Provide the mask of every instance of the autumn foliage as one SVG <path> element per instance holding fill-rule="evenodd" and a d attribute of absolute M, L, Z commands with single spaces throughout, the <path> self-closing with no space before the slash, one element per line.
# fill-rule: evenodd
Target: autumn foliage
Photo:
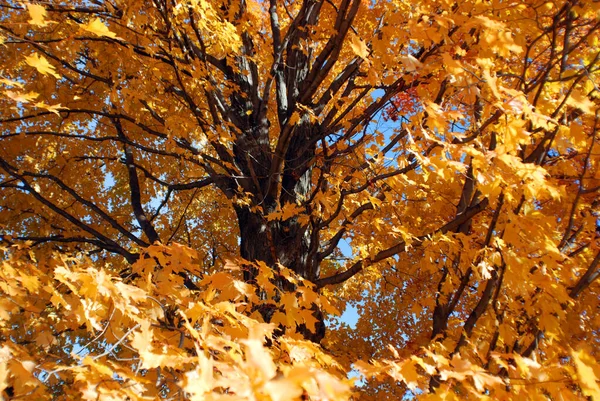
<path fill-rule="evenodd" d="M 600 213 L 600 13 L 597 1 L 580 1 L 222 0 L 5 1 L 0 4 L 0 393 L 5 400 L 449 400 L 600 400 Z"/>

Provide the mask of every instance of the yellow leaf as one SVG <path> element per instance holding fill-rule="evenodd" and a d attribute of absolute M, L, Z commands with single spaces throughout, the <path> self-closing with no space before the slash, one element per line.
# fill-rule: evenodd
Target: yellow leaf
<path fill-rule="evenodd" d="M 400 58 L 400 60 L 404 66 L 406 71 L 409 72 L 413 72 L 422 67 L 423 65 L 422 63 L 413 56 L 412 55 L 408 55 Z"/>
<path fill-rule="evenodd" d="M 402 362 L 392 364 L 390 372 L 389 371 L 390 376 L 399 381 L 405 382 L 408 388 L 412 390 L 416 389 L 418 386 L 419 375 L 417 371 L 415 362 L 412 360 L 407 360 Z"/>
<path fill-rule="evenodd" d="M 477 390 L 482 391 L 486 388 L 490 388 L 496 385 L 500 385 L 504 382 L 498 377 L 485 373 L 484 369 L 477 365 L 473 364 L 469 361 L 462 358 L 459 354 L 455 354 L 451 360 L 452 368 L 447 370 L 445 369 L 440 371 L 440 376 L 441 380 L 455 379 L 459 381 L 464 381 L 467 377 L 471 377 Z"/>
<path fill-rule="evenodd" d="M 213 371 L 213 361 L 200 353 L 198 356 L 198 365 L 195 370 L 185 373 L 186 380 L 185 381 L 185 391 L 191 395 L 195 399 L 203 399 L 204 395 L 212 390 L 215 384 L 215 381 Z"/>
<path fill-rule="evenodd" d="M 57 115 L 60 115 L 59 111 L 62 110 L 66 110 L 67 108 L 60 105 L 62 104 L 53 105 L 49 105 L 42 102 L 39 102 L 34 105 L 37 107 L 45 109 Z"/>
<path fill-rule="evenodd" d="M 589 99 L 587 95 L 580 90 L 576 90 L 567 99 L 566 104 L 572 106 L 581 110 L 585 113 L 592 115 L 594 115 L 595 111 L 595 107 L 594 103 Z"/>
<path fill-rule="evenodd" d="M 232 284 L 234 280 L 232 276 L 225 272 L 219 272 L 207 277 L 200 282 L 200 285 L 204 286 L 209 284 L 220 290 L 224 289 Z"/>
<path fill-rule="evenodd" d="M 6 78 L 0 78 L 0 83 L 1 83 L 8 86 L 14 86 L 16 87 L 23 88 L 24 85 L 23 84 L 16 81 L 11 80 Z"/>
<path fill-rule="evenodd" d="M 446 70 L 452 74 L 459 74 L 463 72 L 463 68 L 460 62 L 459 61 L 454 59 L 451 54 L 447 53 L 443 53 L 442 56 L 443 61 L 443 65 Z"/>
<path fill-rule="evenodd" d="M 43 6 L 34 4 L 26 4 L 27 11 L 28 11 L 31 18 L 28 22 L 30 24 L 43 27 L 48 25 L 50 23 L 45 20 L 47 15 L 46 9 Z"/>
<path fill-rule="evenodd" d="M 284 221 L 294 216 L 296 216 L 301 213 L 305 209 L 295 204 L 288 203 L 287 202 L 282 209 L 282 214 L 281 219 Z"/>
<path fill-rule="evenodd" d="M 501 99 L 502 98 L 501 94 L 498 89 L 497 82 L 496 78 L 492 76 L 489 70 L 490 69 L 484 69 L 482 73 L 483 77 L 490 88 L 493 94 L 497 99 Z"/>
<path fill-rule="evenodd" d="M 358 37 L 354 35 L 350 43 L 350 46 L 353 52 L 358 56 L 364 60 L 366 60 L 369 54 L 369 50 L 365 42 Z"/>
<path fill-rule="evenodd" d="M 532 377 L 532 369 L 537 370 L 542 366 L 534 360 L 523 357 L 516 353 L 513 357 L 515 361 L 517 366 L 517 370 L 521 377 L 528 378 L 528 379 Z"/>
<path fill-rule="evenodd" d="M 2 393 L 8 386 L 9 371 L 6 363 L 2 361 L 1 363 L 0 361 L 0 393 Z"/>
<path fill-rule="evenodd" d="M 315 332 L 318 321 L 313 314 L 314 313 L 310 310 L 305 309 L 300 311 L 299 315 L 300 315 L 309 331 L 314 332 Z"/>
<path fill-rule="evenodd" d="M 83 359 L 82 363 L 84 366 L 88 366 L 94 371 L 100 373 L 100 374 L 108 377 L 112 377 L 113 375 L 113 371 L 107 366 L 101 363 L 96 362 L 91 356 L 87 356 Z"/>
<path fill-rule="evenodd" d="M 377 364 L 371 364 L 361 360 L 353 362 L 353 368 L 363 375 L 367 377 L 371 377 L 376 376 L 380 374 L 386 370 L 386 367 L 382 367 L 381 365 Z"/>
<path fill-rule="evenodd" d="M 275 377 L 277 369 L 269 353 L 263 346 L 261 341 L 257 340 L 243 340 L 243 342 L 246 346 L 246 351 L 247 363 L 261 373 L 262 379 L 269 380 Z"/>
<path fill-rule="evenodd" d="M 592 365 L 595 364 L 594 359 L 583 350 L 572 352 L 573 360 L 577 369 L 577 375 L 579 379 L 579 383 L 583 393 L 586 395 L 591 397 L 593 401 L 600 401 L 600 388 L 598 384 L 598 379 L 594 372 Z"/>
<path fill-rule="evenodd" d="M 104 36 L 112 38 L 116 38 L 116 34 L 110 31 L 106 25 L 102 22 L 100 18 L 96 18 L 92 20 L 87 24 L 83 25 L 82 28 L 86 31 L 90 32 L 98 36 Z"/>
<path fill-rule="evenodd" d="M 145 321 L 140 324 L 140 331 L 135 331 L 133 335 L 132 334 L 131 346 L 137 350 L 138 350 L 141 356 L 145 355 L 147 353 L 152 349 L 153 333 L 151 328 L 149 322 Z"/>
<path fill-rule="evenodd" d="M 40 95 L 39 94 L 34 92 L 24 93 L 19 93 L 11 91 L 4 91 L 5 95 L 10 98 L 17 102 L 23 103 L 27 103 L 36 98 Z"/>
<path fill-rule="evenodd" d="M 55 69 L 44 56 L 35 53 L 25 58 L 26 63 L 30 66 L 36 68 L 37 71 L 44 75 L 51 75 L 58 79 L 60 75 L 56 73 Z"/>
<path fill-rule="evenodd" d="M 294 377 L 295 382 L 286 378 L 270 381 L 265 384 L 265 389 L 272 401 L 284 401 L 298 399 L 302 396 L 303 390 L 301 386 L 302 381 L 307 381 L 312 379 L 311 372 L 304 368 L 305 377 L 298 375 Z M 297 367 L 295 370 L 299 370 Z"/>

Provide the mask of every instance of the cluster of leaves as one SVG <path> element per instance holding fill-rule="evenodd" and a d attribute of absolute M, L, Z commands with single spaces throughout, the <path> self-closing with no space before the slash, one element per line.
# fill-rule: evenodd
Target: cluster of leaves
<path fill-rule="evenodd" d="M 415 88 L 411 88 L 406 91 L 399 93 L 390 101 L 390 105 L 384 110 L 384 119 L 396 122 L 405 115 L 410 115 L 416 112 L 420 107 L 420 103 Z"/>
<path fill-rule="evenodd" d="M 294 329 L 310 315 L 313 304 L 327 301 L 282 267 L 281 273 L 298 285 L 298 293 L 274 295 L 266 285 L 257 296 L 256 288 L 240 280 L 239 267 L 231 264 L 229 270 L 197 278 L 196 290 L 188 290 L 178 272 L 201 275 L 196 252 L 184 246 L 151 246 L 133 268 L 129 278 L 123 279 L 109 266 L 102 266 L 87 258 L 64 254 L 42 255 L 23 247 L 4 248 L 0 276 L 1 312 L 0 390 L 16 399 L 146 400 L 155 398 L 206 400 L 295 400 L 303 397 L 326 400 L 348 399 L 351 387 L 340 365 L 317 345 L 303 339 Z M 257 310 L 266 306 L 288 311 L 287 317 L 276 324 L 265 324 Z M 259 276 L 267 284 L 271 270 L 264 268 Z"/>
<path fill-rule="evenodd" d="M 303 339 L 295 330 L 299 322 L 311 326 L 312 311 L 315 303 L 336 314 L 325 298 L 314 291 L 313 286 L 281 266 L 280 274 L 297 287 L 296 292 L 281 293 L 272 283 L 272 269 L 256 266 L 261 289 L 240 280 L 240 267 L 232 263 L 223 271 L 205 276 L 197 264 L 198 254 L 189 248 L 176 244 L 172 246 L 151 246 L 125 278 L 110 265 L 103 265 L 81 255 L 45 254 L 20 246 L 2 249 L 4 259 L 0 271 L 1 307 L 0 390 L 11 399 L 34 399 L 136 400 L 157 399 L 224 400 L 346 400 L 352 398 L 352 380 L 346 378 L 348 368 L 318 345 Z M 541 361 L 514 353 L 493 352 L 484 357 L 475 346 L 473 356 L 486 362 L 484 368 L 455 352 L 450 360 L 444 357 L 446 344 L 439 343 L 408 353 L 389 346 L 390 359 L 383 358 L 369 362 L 355 361 L 352 366 L 364 375 L 382 382 L 390 379 L 418 394 L 435 380 L 440 389 L 421 398 L 454 400 L 487 398 L 489 393 L 502 399 L 533 399 L 530 385 L 546 396 L 571 399 L 579 384 L 582 393 L 596 399 L 600 396 L 597 379 L 600 375 L 600 366 L 586 348 L 566 353 L 557 351 L 557 343 L 545 350 Z M 275 309 L 285 317 L 274 323 L 265 323 L 259 310 L 266 307 Z M 179 273 L 184 271 L 197 277 L 194 291 L 188 289 Z M 355 395 L 368 399 L 360 384 Z M 500 367 L 504 374 L 493 374 L 490 365 Z"/>

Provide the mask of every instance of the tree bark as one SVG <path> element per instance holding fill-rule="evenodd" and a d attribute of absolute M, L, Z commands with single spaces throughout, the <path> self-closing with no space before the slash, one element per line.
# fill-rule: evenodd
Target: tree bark
<path fill-rule="evenodd" d="M 268 143 L 268 124 L 251 128 L 246 135 L 241 135 L 234 148 L 236 162 L 245 175 L 243 190 L 252 194 L 249 204 L 238 204 L 234 206 L 237 217 L 240 234 L 240 256 L 250 262 L 263 262 L 276 271 L 280 264 L 313 283 L 318 280 L 320 272 L 317 259 L 318 244 L 313 242 L 318 240 L 309 224 L 302 224 L 297 215 L 286 219 L 268 219 L 268 214 L 282 210 L 287 205 L 301 205 L 312 189 L 312 165 L 315 153 L 315 145 L 310 142 L 311 136 L 320 128 L 306 118 L 302 118 L 295 127 L 288 147 L 284 155 L 274 154 Z M 308 339 L 318 342 L 323 338 L 325 329 L 322 312 L 315 307 L 314 314 L 318 321 L 316 333 L 311 333 L 304 325 L 299 325 L 298 330 Z M 273 178 L 269 174 L 272 165 L 277 157 L 284 157 L 280 183 L 281 189 L 276 197 L 272 195 Z M 258 271 L 249 265 L 244 272 L 245 282 L 254 283 Z M 280 278 L 275 284 L 284 291 L 296 290 L 292 284 Z M 264 319 L 269 322 L 273 311 L 261 311 Z"/>

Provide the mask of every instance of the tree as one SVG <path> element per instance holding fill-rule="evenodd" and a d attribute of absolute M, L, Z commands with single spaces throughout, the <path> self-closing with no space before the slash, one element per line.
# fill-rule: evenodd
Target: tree
<path fill-rule="evenodd" d="M 342 0 L 114 1 L 1 2 L 1 80 L 0 217 L 3 244 L 0 385 L 6 398 L 107 399 L 349 399 L 351 392 L 362 399 L 474 399 L 494 397 L 508 399 L 600 399 L 598 354 L 600 253 L 598 136 L 600 101 L 600 15 L 594 2 L 567 0 L 425 2 Z M 350 306 L 359 312 L 356 328 L 332 316 Z M 353 391 L 346 376 L 353 368 L 365 376 Z"/>

